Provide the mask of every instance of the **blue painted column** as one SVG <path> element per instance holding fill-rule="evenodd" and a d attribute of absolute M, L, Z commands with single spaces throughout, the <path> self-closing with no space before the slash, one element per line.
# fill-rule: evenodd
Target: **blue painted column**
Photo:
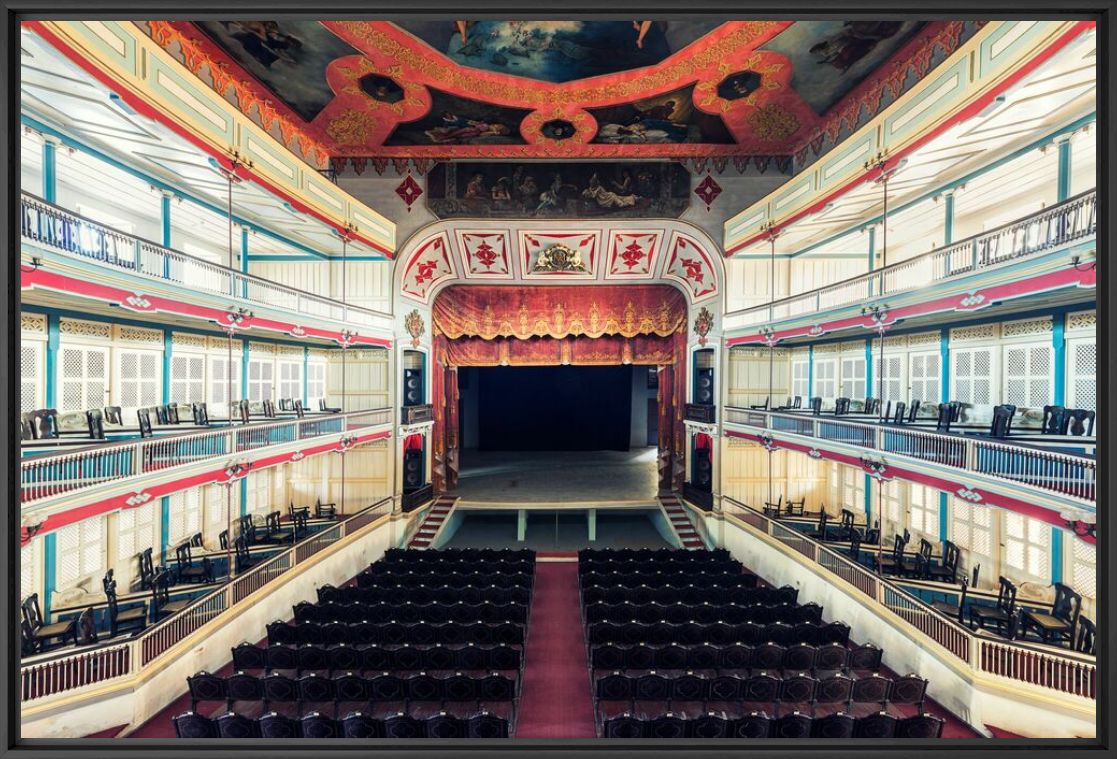
<path fill-rule="evenodd" d="M 249 345 L 248 340 L 242 339 L 241 373 L 240 392 L 240 399 L 245 399 L 249 398 L 248 387 Z"/>
<path fill-rule="evenodd" d="M 943 328 L 940 333 L 940 362 L 941 366 L 940 389 L 940 402 L 949 402 L 950 386 L 950 363 L 949 340 L 950 331 L 949 328 Z"/>
<path fill-rule="evenodd" d="M 940 500 L 939 507 L 939 534 L 941 542 L 949 539 L 949 522 L 950 518 L 949 509 L 949 495 L 945 492 L 940 491 L 939 496 Z"/>
<path fill-rule="evenodd" d="M 58 357 L 60 338 L 60 317 L 55 313 L 47 313 L 47 338 L 45 364 L 45 408 L 57 408 L 58 390 Z"/>
<path fill-rule="evenodd" d="M 159 554 L 161 563 L 166 565 L 167 559 L 167 551 L 170 540 L 169 528 L 170 530 L 170 500 L 169 496 L 165 496 L 160 499 L 160 543 Z"/>
<path fill-rule="evenodd" d="M 873 338 L 868 338 L 865 342 L 865 383 L 865 394 L 868 398 L 873 396 L 873 383 L 874 379 L 873 364 Z M 881 373 L 883 374 L 883 368 Z"/>
<path fill-rule="evenodd" d="M 876 246 L 876 229 L 875 225 L 868 226 L 868 260 L 867 271 L 872 272 L 875 268 Z M 868 281 L 867 297 L 872 298 L 874 295 L 874 281 L 871 277 Z"/>
<path fill-rule="evenodd" d="M 241 517 L 247 515 L 248 511 L 247 505 L 248 497 L 248 488 L 247 477 L 243 477 L 240 481 L 239 493 L 240 503 L 239 513 Z"/>
<path fill-rule="evenodd" d="M 948 191 L 943 195 L 944 201 L 944 239 L 943 244 L 948 245 L 953 242 L 954 234 L 955 210 L 955 200 L 953 191 Z"/>
<path fill-rule="evenodd" d="M 808 347 L 808 361 L 807 394 L 806 405 L 809 405 L 810 398 L 813 398 L 813 344 Z"/>
<path fill-rule="evenodd" d="M 241 226 L 241 233 L 240 269 L 242 273 L 248 273 L 249 255 L 249 231 L 247 227 Z"/>
<path fill-rule="evenodd" d="M 1052 525 L 1051 530 L 1051 575 L 1052 583 L 1062 582 L 1063 574 L 1064 540 L 1065 531 Z"/>
<path fill-rule="evenodd" d="M 864 474 L 864 510 L 866 518 L 866 524 L 872 526 L 872 514 L 873 510 L 872 505 L 872 487 L 874 480 L 869 474 Z"/>
<path fill-rule="evenodd" d="M 163 247 L 168 248 L 172 247 L 171 193 L 164 191 L 161 196 L 161 243 Z M 163 277 L 169 279 L 170 277 L 170 260 L 164 257 L 163 264 Z"/>
<path fill-rule="evenodd" d="M 166 329 L 162 332 L 164 336 L 163 359 L 162 394 L 162 403 L 165 404 L 171 403 L 170 392 L 172 365 L 172 347 L 173 343 L 171 330 Z"/>
<path fill-rule="evenodd" d="M 57 180 L 56 153 L 57 147 L 53 137 L 44 137 L 42 148 L 42 188 L 43 198 L 49 203 L 57 203 Z"/>
<path fill-rule="evenodd" d="M 1053 401 L 1055 405 L 1064 405 L 1066 390 L 1066 345 L 1065 334 L 1066 312 L 1057 312 L 1053 315 L 1052 326 L 1053 324 L 1052 336 L 1054 371 L 1054 378 Z"/>
<path fill-rule="evenodd" d="M 44 567 L 43 586 L 43 593 L 40 606 L 45 622 L 50 622 L 51 608 L 51 598 L 57 586 L 57 534 L 52 531 L 43 536 Z"/>
<path fill-rule="evenodd" d="M 1057 201 L 1061 202 L 1070 197 L 1071 173 L 1071 145 L 1069 137 L 1057 141 L 1058 158 L 1057 171 Z"/>

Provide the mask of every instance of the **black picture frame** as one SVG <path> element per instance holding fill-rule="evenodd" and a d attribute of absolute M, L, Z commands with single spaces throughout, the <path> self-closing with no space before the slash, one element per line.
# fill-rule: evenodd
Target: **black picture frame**
<path fill-rule="evenodd" d="M 784 5 L 743 0 L 700 0 L 682 5 L 661 0 L 615 0 L 611 3 L 491 0 L 451 3 L 420 0 L 398 3 L 363 0 L 333 0 L 312 7 L 296 0 L 224 0 L 220 3 L 177 0 L 1 0 L 0 50 L 4 53 L 0 135 L 5 146 L 5 180 L 0 190 L 5 251 L 17 251 L 18 168 L 19 20 L 53 18 L 233 18 L 247 14 L 348 18 L 439 17 L 469 13 L 476 17 L 585 18 L 654 16 L 665 19 L 714 15 L 736 18 L 842 18 L 856 15 L 989 18 L 1094 18 L 1099 27 L 1098 62 L 1098 194 L 1105 215 L 1098 232 L 1099 249 L 1108 251 L 1112 232 L 1117 226 L 1117 207 L 1110 193 L 1117 179 L 1112 159 L 1117 140 L 1113 52 L 1117 47 L 1117 26 L 1114 22 L 1115 0 L 980 0 L 969 6 L 949 0 L 803 0 Z M 1068 751 L 1094 756 L 1113 755 L 1112 728 L 1117 722 L 1112 686 L 1117 680 L 1111 645 L 1117 625 L 1114 600 L 1117 574 L 1109 546 L 1117 535 L 1116 521 L 1101 509 L 1098 522 L 1099 626 L 1104 630 L 1098 653 L 1098 730 L 1096 739 L 964 741 L 950 740 L 834 744 L 812 739 L 785 743 L 773 740 L 750 742 L 727 740 L 714 745 L 699 741 L 615 741 L 543 740 L 436 742 L 334 741 L 298 740 L 281 746 L 269 741 L 241 741 L 235 745 L 174 740 L 23 740 L 19 739 L 18 646 L 14 638 L 19 544 L 18 449 L 10 430 L 1 443 L 7 471 L 2 533 L 7 542 L 0 571 L 0 584 L 5 590 L 6 624 L 0 626 L 4 719 L 0 721 L 0 756 L 53 758 L 66 756 L 231 757 L 405 756 L 414 759 L 455 755 L 530 754 L 552 758 L 635 755 L 646 752 L 663 756 L 718 757 L 746 751 L 756 759 L 792 756 L 846 756 L 866 750 L 876 756 L 937 759 L 944 753 L 966 759 L 1026 751 L 1032 756 L 1063 756 Z M 18 385 L 13 376 L 19 339 L 19 256 L 7 255 L 0 275 L 5 296 L 0 351 L 8 360 L 0 382 L 0 418 L 12 419 L 18 407 Z M 1099 398 L 1117 398 L 1117 381 L 1109 368 L 1117 322 L 1109 303 L 1113 286 L 1107 258 L 1099 256 L 1097 309 L 1102 352 Z M 1111 404 L 1101 410 L 1099 425 L 1117 430 L 1117 408 Z M 1114 488 L 1105 476 L 1098 482 L 1099 502 L 1108 503 Z M 1098 440 L 1098 458 L 1110 461 L 1109 440 Z"/>

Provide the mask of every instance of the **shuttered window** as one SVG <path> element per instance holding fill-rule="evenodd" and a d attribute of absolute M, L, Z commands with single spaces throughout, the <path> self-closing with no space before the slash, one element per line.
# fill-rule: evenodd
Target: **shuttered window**
<path fill-rule="evenodd" d="M 809 396 L 809 363 L 807 358 L 797 358 L 792 361 L 791 366 L 792 373 L 791 390 L 791 395 L 801 397 L 804 401 L 803 405 L 806 405 L 805 401 Z"/>
<path fill-rule="evenodd" d="M 316 407 L 317 399 L 326 397 L 326 374 L 327 364 L 323 361 L 312 361 L 307 364 L 307 385 L 306 393 L 307 401 L 312 407 Z"/>
<path fill-rule="evenodd" d="M 1053 347 L 1049 344 L 1006 345 L 1003 350 L 1004 372 L 1003 402 L 1023 408 L 1040 408 L 1053 402 Z"/>
<path fill-rule="evenodd" d="M 40 554 L 42 540 L 35 540 L 20 547 L 20 602 L 33 593 L 39 592 L 41 569 L 41 561 Z"/>
<path fill-rule="evenodd" d="M 117 516 L 117 561 L 130 560 L 147 548 L 155 548 L 159 542 L 157 511 L 159 507 L 157 502 L 153 501 L 138 507 L 120 511 Z"/>
<path fill-rule="evenodd" d="M 938 490 L 911 482 L 909 486 L 910 500 L 910 530 L 914 533 L 933 542 L 937 542 L 940 534 L 940 496 Z"/>
<path fill-rule="evenodd" d="M 866 395 L 866 366 L 864 354 L 854 357 L 842 357 L 841 362 L 841 395 L 853 399 L 864 399 Z"/>
<path fill-rule="evenodd" d="M 67 345 L 59 350 L 60 392 L 58 396 L 60 412 L 79 411 L 100 408 L 106 405 L 106 393 L 108 385 L 109 351 L 108 347 L 91 347 Z"/>
<path fill-rule="evenodd" d="M 1096 545 L 1087 543 L 1080 539 L 1068 535 L 1067 540 L 1072 544 L 1071 557 L 1070 584 L 1076 591 L 1085 597 L 1097 599 L 1097 568 Z"/>
<path fill-rule="evenodd" d="M 877 366 L 878 375 L 874 380 L 875 387 L 869 389 L 870 394 L 879 391 L 883 409 L 890 400 L 894 405 L 899 402 L 906 401 L 906 394 L 904 390 L 904 379 L 903 375 L 904 359 L 903 355 L 885 355 L 882 359 L 878 357 Z"/>
<path fill-rule="evenodd" d="M 172 548 L 176 545 L 188 539 L 201 530 L 201 510 L 200 489 L 193 488 L 188 490 L 176 492 L 169 497 L 169 517 L 168 536 L 169 544 Z"/>
<path fill-rule="evenodd" d="M 924 352 L 909 354 L 910 395 L 897 399 L 906 402 L 918 400 L 922 403 L 938 403 L 941 398 L 941 355 L 937 352 Z"/>
<path fill-rule="evenodd" d="M 115 404 L 125 409 L 132 409 L 157 405 L 161 400 L 161 354 L 150 351 L 140 351 L 117 348 L 115 352 L 115 361 L 117 376 L 117 391 L 114 395 Z"/>
<path fill-rule="evenodd" d="M 989 346 L 980 348 L 958 349 L 952 350 L 951 366 L 952 388 L 951 399 L 975 405 L 991 405 L 997 402 L 994 397 L 993 382 L 995 363 L 994 349 Z"/>
<path fill-rule="evenodd" d="M 204 355 L 200 354 L 195 355 L 189 354 L 176 355 L 172 354 L 171 363 L 170 392 L 170 401 L 176 403 L 200 403 L 206 401 L 206 381 L 205 370 L 206 360 Z"/>
<path fill-rule="evenodd" d="M 814 372 L 813 395 L 826 399 L 835 398 L 837 393 L 837 359 L 816 359 L 814 365 Z"/>
<path fill-rule="evenodd" d="M 240 374 L 241 364 L 241 358 L 239 352 L 234 352 L 231 363 L 226 356 L 209 356 L 209 401 L 218 404 L 224 404 L 240 399 L 241 394 L 240 390 L 241 384 Z M 231 385 L 231 395 L 227 390 Z"/>
<path fill-rule="evenodd" d="M 68 589 L 86 577 L 102 571 L 105 567 L 104 554 L 104 518 L 96 517 L 60 528 L 57 532 L 57 590 Z"/>
<path fill-rule="evenodd" d="M 250 359 L 248 366 L 248 400 L 253 401 L 273 400 L 273 390 L 275 362 L 269 357 L 268 359 Z"/>
<path fill-rule="evenodd" d="M 302 381 L 302 360 L 296 361 L 278 361 L 279 380 L 278 385 L 278 399 L 302 399 L 303 392 Z"/>
<path fill-rule="evenodd" d="M 20 346 L 20 412 L 27 412 L 45 407 L 44 390 L 44 377 L 45 345 L 42 341 L 34 340 L 24 340 Z"/>
<path fill-rule="evenodd" d="M 1021 573 L 1046 584 L 1050 581 L 1051 528 L 1048 524 L 1039 520 L 1031 519 L 1014 512 L 1004 512 L 1004 536 L 1003 540 L 1004 554 L 1003 558 L 1007 569 L 1006 574 Z"/>
<path fill-rule="evenodd" d="M 1067 397 L 1068 405 L 1077 409 L 1095 410 L 1097 406 L 1096 377 L 1097 371 L 1097 358 L 1096 338 L 1067 340 L 1067 380 L 1068 384 Z"/>

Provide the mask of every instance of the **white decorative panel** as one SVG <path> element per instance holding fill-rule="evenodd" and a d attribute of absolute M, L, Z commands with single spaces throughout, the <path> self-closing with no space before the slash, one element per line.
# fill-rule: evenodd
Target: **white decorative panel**
<path fill-rule="evenodd" d="M 989 405 L 995 403 L 993 384 L 995 357 L 994 347 L 967 349 L 951 349 L 951 375 L 953 382 L 953 389 L 950 399 L 975 405 Z"/>
<path fill-rule="evenodd" d="M 1087 543 L 1068 534 L 1065 539 L 1072 544 L 1071 555 L 1071 562 L 1070 585 L 1079 593 L 1088 598 L 1097 598 L 1097 566 L 1096 545 Z"/>
<path fill-rule="evenodd" d="M 105 565 L 104 556 L 104 519 L 99 516 L 61 527 L 56 533 L 57 567 L 56 577 L 58 590 L 65 590 L 73 586 L 85 578 L 102 571 Z"/>
<path fill-rule="evenodd" d="M 171 363 L 170 392 L 170 401 L 176 403 L 206 402 L 206 386 L 205 375 L 206 357 L 201 354 L 172 354 Z"/>
<path fill-rule="evenodd" d="M 47 319 L 46 315 L 25 313 L 21 312 L 20 317 L 21 332 L 28 334 L 42 335 L 45 336 L 47 332 Z"/>
<path fill-rule="evenodd" d="M 1097 406 L 1097 353 L 1096 338 L 1092 336 L 1088 338 L 1069 340 L 1067 346 L 1067 388 L 1066 395 L 1067 405 L 1077 409 L 1095 410 Z"/>
<path fill-rule="evenodd" d="M 939 346 L 941 339 L 940 333 L 936 332 L 923 333 L 910 335 L 907 336 L 907 344 L 909 348 L 918 348 L 935 346 Z"/>
<path fill-rule="evenodd" d="M 45 356 L 45 342 L 37 340 L 21 341 L 20 348 L 20 412 L 27 412 L 44 407 L 45 400 L 45 374 L 44 370 Z"/>
<path fill-rule="evenodd" d="M 1097 320 L 1096 317 L 1096 311 L 1087 311 L 1068 314 L 1066 318 L 1066 332 L 1089 331 L 1096 331 Z"/>
<path fill-rule="evenodd" d="M 1034 319 L 1010 321 L 1002 323 L 1002 336 L 1006 338 L 1024 336 L 1048 334 L 1052 333 L 1052 321 L 1051 317 L 1045 317 Z"/>
<path fill-rule="evenodd" d="M 159 541 L 157 512 L 158 502 L 152 501 L 135 508 L 122 510 L 117 515 L 116 539 L 117 543 L 117 561 L 124 561 L 134 558 L 147 548 L 157 548 Z"/>
<path fill-rule="evenodd" d="M 999 335 L 999 325 L 995 324 L 985 324 L 970 327 L 951 329 L 950 338 L 951 343 L 968 341 L 991 340 L 995 340 Z"/>
<path fill-rule="evenodd" d="M 112 326 L 108 323 L 69 319 L 60 319 L 59 330 L 62 335 L 70 335 L 95 339 L 110 340 L 112 336 Z"/>
<path fill-rule="evenodd" d="M 64 345 L 60 348 L 58 369 L 59 373 L 60 391 L 58 397 L 59 411 L 80 411 L 103 407 L 106 402 L 106 393 L 108 385 L 109 349 L 104 347 L 91 347 Z"/>
<path fill-rule="evenodd" d="M 225 404 L 240 399 L 241 393 L 241 354 L 235 350 L 231 361 L 225 356 L 217 356 L 211 355 L 208 359 L 209 370 L 208 385 L 209 390 L 207 401 L 216 404 Z"/>
<path fill-rule="evenodd" d="M 172 349 L 177 350 L 190 349 L 205 350 L 209 341 L 206 336 L 176 332 L 172 334 Z"/>
<path fill-rule="evenodd" d="M 1005 511 L 1003 515 L 1004 535 L 1003 539 L 1004 551 L 1003 557 L 1007 570 L 1006 574 L 1023 573 L 1046 584 L 1050 581 L 1050 573 L 1051 527 L 1045 522 L 1029 518 L 1015 512 Z"/>
<path fill-rule="evenodd" d="M 148 329 L 131 326 L 122 325 L 117 327 L 117 339 L 123 342 L 144 344 L 162 346 L 164 338 L 162 330 Z"/>
<path fill-rule="evenodd" d="M 1022 407 L 1039 408 L 1052 402 L 1053 366 L 1053 347 L 1049 344 L 1025 344 L 1004 347 L 1003 352 L 1004 389 L 1003 402 Z"/>
<path fill-rule="evenodd" d="M 922 403 L 938 403 L 941 397 L 941 355 L 937 352 L 926 352 L 922 353 L 913 353 L 908 355 L 910 391 L 906 398 L 901 394 L 895 401 L 913 401 L 918 400 Z"/>
<path fill-rule="evenodd" d="M 175 492 L 169 496 L 169 513 L 168 536 L 170 549 L 183 542 L 201 530 L 202 515 L 201 510 L 201 490 L 197 488 L 192 488 L 187 490 Z"/>
<path fill-rule="evenodd" d="M 161 399 L 161 377 L 162 355 L 151 351 L 143 351 L 118 349 L 114 352 L 117 375 L 117 391 L 114 398 L 116 404 L 124 408 L 134 408 L 151 406 L 159 404 Z"/>

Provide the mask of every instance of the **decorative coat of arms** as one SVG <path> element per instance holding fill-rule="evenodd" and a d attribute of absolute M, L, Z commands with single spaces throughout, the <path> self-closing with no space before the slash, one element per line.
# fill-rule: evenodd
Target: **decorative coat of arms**
<path fill-rule="evenodd" d="M 424 322 L 418 310 L 414 309 L 405 316 L 404 324 L 406 332 L 411 336 L 411 343 L 412 347 L 418 347 L 420 343 L 420 337 L 424 334 L 425 330 Z"/>
<path fill-rule="evenodd" d="M 587 273 L 587 268 L 578 251 L 561 244 L 556 244 L 547 248 L 540 253 L 533 267 L 532 272 L 572 272 Z"/>
<path fill-rule="evenodd" d="M 702 306 L 695 320 L 693 330 L 698 336 L 698 341 L 700 346 L 705 346 L 707 343 L 707 336 L 710 332 L 713 326 L 714 317 L 708 308 Z"/>

